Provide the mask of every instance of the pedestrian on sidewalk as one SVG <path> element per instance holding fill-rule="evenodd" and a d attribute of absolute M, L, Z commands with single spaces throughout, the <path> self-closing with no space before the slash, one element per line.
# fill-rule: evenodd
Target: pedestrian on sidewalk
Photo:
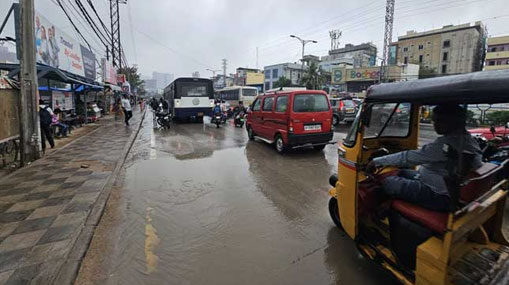
<path fill-rule="evenodd" d="M 117 98 L 115 101 L 115 103 L 113 105 L 112 111 L 114 112 L 115 116 L 115 121 L 118 121 L 121 117 L 123 114 L 121 106 L 121 98 Z"/>
<path fill-rule="evenodd" d="M 47 139 L 52 149 L 55 146 L 51 129 L 52 117 L 54 114 L 51 108 L 45 104 L 43 100 L 39 100 L 39 108 L 40 106 L 39 112 L 40 120 L 41 136 L 41 140 L 43 153 L 44 153 L 46 148 L 46 144 L 45 140 Z"/>
<path fill-rule="evenodd" d="M 125 123 L 128 127 L 129 125 L 129 121 L 132 116 L 132 110 L 130 101 L 127 95 L 124 94 L 123 97 L 122 101 L 121 99 L 122 108 L 124 112 L 125 118 Z"/>
<path fill-rule="evenodd" d="M 60 121 L 60 116 L 62 112 L 60 109 L 55 109 L 54 114 L 52 117 L 52 126 L 55 126 L 59 128 L 59 130 L 57 136 L 60 137 L 67 137 L 69 126 L 65 124 Z"/>

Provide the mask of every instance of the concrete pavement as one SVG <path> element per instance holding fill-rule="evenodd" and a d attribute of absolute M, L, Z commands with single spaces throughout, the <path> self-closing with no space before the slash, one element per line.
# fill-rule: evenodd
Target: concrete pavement
<path fill-rule="evenodd" d="M 0 180 L 0 284 L 72 284 L 79 268 L 80 263 L 90 242 L 95 228 L 102 214 L 113 180 L 121 167 L 143 120 L 144 113 L 135 112 L 130 127 L 126 127 L 122 121 L 106 121 L 102 127 L 82 137 L 26 167 Z"/>

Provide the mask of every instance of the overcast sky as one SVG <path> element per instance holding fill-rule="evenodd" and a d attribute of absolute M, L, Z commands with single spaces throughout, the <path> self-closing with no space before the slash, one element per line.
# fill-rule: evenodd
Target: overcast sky
<path fill-rule="evenodd" d="M 383 41 L 385 0 L 253 0 L 128 0 L 128 5 L 121 5 L 121 39 L 129 64 L 137 64 L 143 75 L 151 75 L 152 71 L 172 73 L 176 76 L 191 76 L 191 72 L 198 71 L 202 77 L 208 77 L 212 74 L 205 69 L 221 69 L 221 59 L 228 58 L 228 72 L 232 73 L 238 67 L 257 67 L 256 50 L 258 46 L 258 67 L 285 62 L 297 62 L 301 56 L 301 47 L 298 41 L 288 36 L 293 34 L 309 39 L 317 40 L 319 44 L 307 44 L 305 54 L 326 55 L 330 47 L 329 29 L 342 29 L 341 47 L 346 43 L 358 44 L 372 41 L 378 48 L 380 57 Z M 440 27 L 444 25 L 471 22 L 481 20 L 486 24 L 490 36 L 509 35 L 509 0 L 396 0 L 393 40 L 411 30 L 422 31 Z M 68 34 L 77 36 L 62 10 L 55 4 L 57 0 L 36 0 L 36 9 Z M 104 57 L 104 49 L 84 25 L 77 23 L 78 27 L 97 50 L 96 57 Z M 109 0 L 92 0 L 104 21 L 109 27 Z M 13 0 L 0 0 L 0 17 L 2 21 Z M 12 35 L 12 20 L 8 30 L 0 36 Z M 76 0 L 60 0 L 67 4 Z M 85 22 L 82 18 L 76 22 Z"/>

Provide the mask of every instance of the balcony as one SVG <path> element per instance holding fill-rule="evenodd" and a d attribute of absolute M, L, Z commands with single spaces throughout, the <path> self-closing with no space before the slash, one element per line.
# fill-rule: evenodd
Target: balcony
<path fill-rule="evenodd" d="M 509 51 L 501 51 L 499 52 L 488 52 L 486 55 L 486 60 L 495 59 L 509 58 Z"/>
<path fill-rule="evenodd" d="M 485 70 L 494 70 L 505 69 L 509 69 L 509 65 L 494 65 L 492 66 L 485 66 Z"/>

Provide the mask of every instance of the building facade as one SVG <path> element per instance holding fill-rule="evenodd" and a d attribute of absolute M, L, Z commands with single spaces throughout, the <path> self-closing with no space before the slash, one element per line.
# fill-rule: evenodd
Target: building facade
<path fill-rule="evenodd" d="M 9 51 L 8 47 L 4 46 L 0 46 L 0 63 L 17 63 L 18 61 L 16 55 L 16 53 L 14 52 Z"/>
<path fill-rule="evenodd" d="M 371 86 L 379 82 L 380 78 L 380 66 L 357 68 L 342 66 L 344 67 L 333 68 L 331 75 L 331 84 L 336 87 L 339 91 L 350 93 L 354 95 L 362 97 L 365 91 Z M 406 64 L 404 65 L 392 65 L 388 67 L 390 81 L 404 81 L 417 80 L 419 76 L 419 65 L 413 64 Z"/>
<path fill-rule="evenodd" d="M 346 44 L 344 48 L 341 48 L 329 51 L 328 55 L 321 57 L 321 62 L 334 62 L 341 59 L 350 61 L 354 68 L 369 67 L 376 65 L 376 61 L 377 49 L 375 45 L 371 43 L 365 43 L 357 45 Z"/>
<path fill-rule="evenodd" d="M 266 66 L 264 68 L 264 90 L 268 90 L 274 88 L 274 83 L 278 81 L 282 76 L 290 80 L 292 85 L 299 86 L 303 70 L 305 73 L 309 66 L 293 63 L 284 63 L 280 64 Z"/>
<path fill-rule="evenodd" d="M 485 70 L 508 69 L 509 67 L 509 36 L 502 36 L 500 37 L 493 37 L 488 39 L 488 47 L 486 55 Z"/>
<path fill-rule="evenodd" d="M 433 74 L 441 75 L 467 73 L 482 70 L 485 51 L 485 47 L 486 34 L 484 26 L 480 21 L 473 24 L 449 25 L 441 28 L 423 32 L 408 31 L 406 35 L 398 37 L 398 41 L 391 45 L 390 54 L 392 59 L 396 58 L 395 62 L 398 64 L 418 64 L 423 68 L 428 69 Z"/>
<path fill-rule="evenodd" d="M 172 74 L 156 72 L 153 72 L 152 75 L 152 79 L 155 79 L 157 82 L 157 89 L 163 89 L 171 83 L 174 79 L 174 75 Z"/>

